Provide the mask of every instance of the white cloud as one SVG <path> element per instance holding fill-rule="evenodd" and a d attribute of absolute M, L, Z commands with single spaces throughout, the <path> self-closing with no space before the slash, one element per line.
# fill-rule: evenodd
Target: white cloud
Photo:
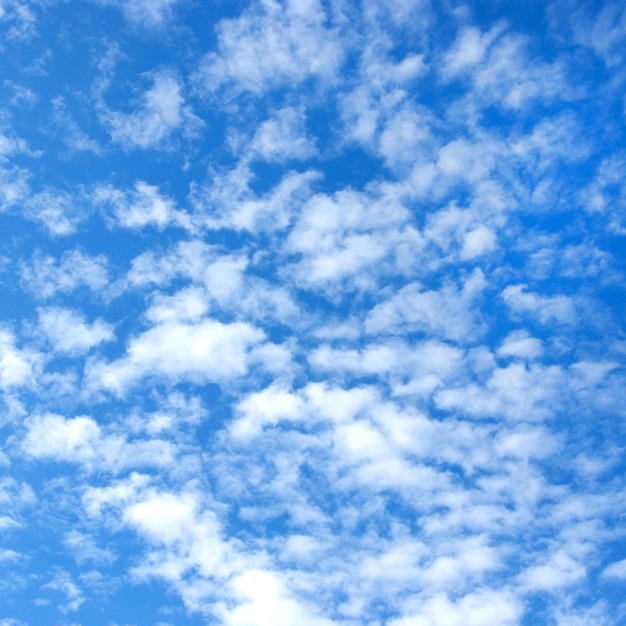
<path fill-rule="evenodd" d="M 52 105 L 54 109 L 53 118 L 58 129 L 63 135 L 62 139 L 65 144 L 71 153 L 77 152 L 90 153 L 100 156 L 104 155 L 102 147 L 98 141 L 92 138 L 80 128 L 74 117 L 70 112 L 66 100 L 62 96 L 58 96 L 52 100 Z"/>
<path fill-rule="evenodd" d="M 218 52 L 208 54 L 203 61 L 197 77 L 205 89 L 214 91 L 225 85 L 240 91 L 247 90 L 259 96 L 271 88 L 287 84 L 293 86 L 310 78 L 331 79 L 342 61 L 343 48 L 334 30 L 325 27 L 326 15 L 321 3 L 316 0 L 288 0 L 283 4 L 273 1 L 262 2 L 235 19 L 221 21 L 218 30 Z"/>
<path fill-rule="evenodd" d="M 389 382 L 394 396 L 428 396 L 437 388 L 459 375 L 464 355 L 462 351 L 443 342 L 431 341 L 412 343 L 394 340 L 369 344 L 360 350 L 344 348 L 333 348 L 326 343 L 312 351 L 308 358 L 312 367 L 325 373 L 342 374 L 347 377 L 367 377 L 375 375 Z"/>
<path fill-rule="evenodd" d="M 49 256 L 42 256 L 39 252 L 35 254 L 30 264 L 21 263 L 21 278 L 29 290 L 39 299 L 49 299 L 59 292 L 70 293 L 81 287 L 87 287 L 95 292 L 100 292 L 108 283 L 107 259 L 104 255 L 92 256 L 87 255 L 78 250 L 70 250 L 64 252 L 59 259 Z"/>
<path fill-rule="evenodd" d="M 304 402 L 299 396 L 291 394 L 287 389 L 275 384 L 257 393 L 249 395 L 236 405 L 237 418 L 232 424 L 229 430 L 232 436 L 238 439 L 247 439 L 257 436 L 265 425 L 275 425 L 281 420 L 287 420 L 296 421 L 304 419 L 306 415 L 306 410 Z"/>
<path fill-rule="evenodd" d="M 619 580 L 626 580 L 626 559 L 623 560 L 614 562 L 605 567 L 601 574 L 603 578 Z"/>
<path fill-rule="evenodd" d="M 542 342 L 538 339 L 530 336 L 526 331 L 515 331 L 508 335 L 500 347 L 497 352 L 498 356 L 505 357 L 518 357 L 532 360 L 540 356 L 543 352 Z"/>
<path fill-rule="evenodd" d="M 310 185 L 320 177 L 320 173 L 312 170 L 301 172 L 289 172 L 273 187 L 265 193 L 259 195 L 253 192 L 249 185 L 252 175 L 248 165 L 241 164 L 236 168 L 223 176 L 216 175 L 211 185 L 196 186 L 192 193 L 191 200 L 197 212 L 203 216 L 205 226 L 210 229 L 231 228 L 237 230 L 247 230 L 254 233 L 282 230 L 289 226 L 301 205 L 310 195 Z"/>
<path fill-rule="evenodd" d="M 73 555 L 78 564 L 82 564 L 86 562 L 92 562 L 97 565 L 109 564 L 116 560 L 116 556 L 111 551 L 98 547 L 93 537 L 85 533 L 76 530 L 72 530 L 64 536 L 64 544 Z"/>
<path fill-rule="evenodd" d="M 137 102 L 137 108 L 131 113 L 110 110 L 102 104 L 100 108 L 100 116 L 102 121 L 108 128 L 113 140 L 127 149 L 163 147 L 175 131 L 182 128 L 186 133 L 193 133 L 203 124 L 184 103 L 182 92 L 183 87 L 178 78 L 170 71 L 162 70 L 151 74 L 152 87 L 143 93 Z"/>
<path fill-rule="evenodd" d="M 503 32 L 503 25 L 497 25 L 485 34 L 481 34 L 480 30 L 475 27 L 465 27 L 459 34 L 452 49 L 445 55 L 443 74 L 448 77 L 451 77 L 471 69 L 482 62 L 490 45 Z"/>
<path fill-rule="evenodd" d="M 182 242 L 158 257 L 150 251 L 134 258 L 125 280 L 120 281 L 119 288 L 147 287 L 153 284 L 164 286 L 171 284 L 174 279 L 189 281 L 192 285 L 167 295 L 155 295 L 153 306 L 146 313 L 147 317 L 156 321 L 170 319 L 190 320 L 201 316 L 200 311 L 222 315 L 226 311 L 233 313 L 240 320 L 249 320 L 255 323 L 262 321 L 275 321 L 295 323 L 301 311 L 294 301 L 291 291 L 252 274 L 249 270 L 255 263 L 255 259 L 250 259 L 242 253 L 226 254 L 216 246 L 211 246 L 199 240 L 191 240 Z M 264 254 L 260 253 L 257 263 L 265 263 Z"/>
<path fill-rule="evenodd" d="M 0 255 L 8 325 L 0 328 L 0 423 L 6 436 L 0 466 L 36 474 L 41 510 L 25 515 L 33 492 L 16 481 L 0 481 L 0 528 L 33 549 L 32 558 L 0 550 L 7 585 L 35 585 L 41 606 L 57 604 L 83 622 L 124 583 L 158 585 L 150 623 L 185 621 L 185 616 L 229 626 L 361 626 L 515 625 L 545 619 L 561 626 L 610 623 L 621 617 L 612 588 L 626 577 L 613 522 L 623 517 L 620 435 L 624 385 L 619 236 L 624 228 L 624 155 L 616 151 L 623 117 L 622 8 L 566 11 L 565 21 L 588 17 L 585 36 L 554 28 L 556 5 L 531 27 L 489 17 L 510 12 L 503 2 L 472 20 L 472 6 L 433 11 L 428 0 L 351 1 L 271 0 L 227 4 L 161 0 L 92 0 L 85 19 L 92 29 L 71 39 L 55 2 L 23 5 L 45 12 L 47 26 L 27 50 L 37 61 L 12 82 L 5 84 L 12 128 L 0 122 L 0 216 L 9 227 Z M 41 557 L 50 559 L 35 579 L 24 568 Z M 59 174 L 78 190 L 64 193 L 50 177 Z M 64 555 L 75 562 L 72 574 L 53 568 Z M 203 138 L 191 107 L 205 116 L 210 130 Z M 58 77 L 67 60 L 83 70 Z M 45 554 L 38 554 L 34 535 L 46 536 Z M 7 16 L 20 3 L 0 0 Z M 48 119 L 32 114 L 51 102 Z M 132 621 L 122 606 L 116 621 Z M 44 140 L 46 152 L 28 152 Z M 120 333 L 120 346 L 104 345 Z"/>
<path fill-rule="evenodd" d="M 427 601 L 419 612 L 411 616 L 391 620 L 388 626 L 437 626 L 441 624 L 448 626 L 516 626 L 523 614 L 522 604 L 511 591 L 481 590 L 462 597 L 455 601 L 450 599 L 446 594 L 439 594 Z"/>
<path fill-rule="evenodd" d="M 65 602 L 58 606 L 64 612 L 76 612 L 85 601 L 82 589 L 73 581 L 71 575 L 67 572 L 63 570 L 58 570 L 50 581 L 40 587 L 45 590 L 50 590 L 58 592 L 65 596 Z"/>
<path fill-rule="evenodd" d="M 6 329 L 0 328 L 0 387 L 4 389 L 31 384 L 33 375 L 38 362 L 38 356 L 34 353 L 27 350 L 22 350 L 16 346 L 16 339 L 12 333 Z"/>
<path fill-rule="evenodd" d="M 410 105 L 399 106 L 398 110 L 385 115 L 381 110 L 381 130 L 378 140 L 378 151 L 385 161 L 386 165 L 395 170 L 404 170 L 427 158 L 435 143 L 432 134 L 431 126 L 432 120 L 429 114 L 424 111 L 416 111 Z"/>
<path fill-rule="evenodd" d="M 193 524 L 198 513 L 198 505 L 197 498 L 192 494 L 184 494 L 178 497 L 170 493 L 150 493 L 146 498 L 127 507 L 124 512 L 124 521 L 138 528 L 153 541 L 165 544 L 171 544 L 184 541 L 187 529 Z M 210 523 L 209 516 L 206 516 L 207 530 L 217 531 L 215 519 Z"/>
<path fill-rule="evenodd" d="M 87 367 L 88 386 L 93 389 L 107 389 L 120 394 L 147 375 L 179 380 L 189 380 L 197 382 L 212 381 L 225 381 L 245 375 L 251 366 L 251 349 L 260 344 L 264 338 L 264 333 L 248 324 L 239 322 L 225 324 L 208 318 L 194 323 L 166 322 L 153 327 L 131 340 L 125 356 L 110 363 L 94 361 Z"/>
<path fill-rule="evenodd" d="M 534 292 L 526 291 L 527 285 L 510 285 L 503 290 L 502 298 L 515 315 L 526 314 L 536 318 L 541 324 L 548 324 L 552 322 L 557 322 L 569 324 L 577 324 L 578 316 L 573 298 L 561 295 L 545 296 Z"/>
<path fill-rule="evenodd" d="M 74 233 L 81 221 L 85 220 L 85 212 L 81 210 L 82 198 L 62 191 L 50 189 L 28 197 L 24 204 L 23 214 L 30 219 L 41 221 L 53 236 L 66 236 Z"/>
<path fill-rule="evenodd" d="M 183 277 L 187 278 L 196 277 L 202 277 L 210 264 L 216 262 L 219 256 L 218 249 L 198 239 L 181 241 L 163 255 L 158 256 L 151 250 L 144 252 L 133 259 L 126 278 L 131 287 L 144 287 L 152 285 L 168 285 L 174 278 Z M 232 275 L 228 275 L 228 279 L 232 280 Z"/>
<path fill-rule="evenodd" d="M 295 278 L 296 283 L 316 289 L 326 289 L 331 293 L 336 292 L 344 281 L 361 289 L 371 288 L 376 285 L 378 272 L 399 262 L 398 256 L 404 251 L 405 247 L 415 243 L 413 230 L 403 228 L 408 219 L 407 209 L 394 197 L 387 197 L 382 193 L 358 193 L 347 188 L 331 196 L 319 193 L 311 197 L 301 209 L 297 220 L 285 243 L 285 252 L 301 259 L 281 269 L 284 275 Z"/>
<path fill-rule="evenodd" d="M 495 165 L 499 146 L 491 144 L 490 140 L 484 141 L 472 142 L 462 136 L 461 138 L 452 140 L 438 150 L 436 166 L 444 177 L 452 180 L 456 179 L 474 183 L 486 177 Z"/>
<path fill-rule="evenodd" d="M 22 139 L 15 135 L 11 127 L 3 123 L 3 113 L 0 109 L 0 161 L 6 162 L 13 155 L 20 153 L 28 152 L 28 148 L 26 142 Z"/>
<path fill-rule="evenodd" d="M 609 221 L 609 229 L 618 234 L 626 234 L 626 222 L 623 216 L 623 208 L 626 202 L 626 185 L 624 185 L 624 172 L 626 172 L 626 156 L 621 152 L 603 159 L 598 166 L 594 177 L 588 186 L 580 191 L 580 199 L 582 206 L 590 213 L 604 213 Z"/>
<path fill-rule="evenodd" d="M 14 479 L 6 476 L 0 479 L 0 530 L 5 531 L 8 529 L 17 529 L 23 526 L 23 521 L 24 513 L 38 501 L 31 487 L 25 483 L 20 483 Z M 12 560 L 10 551 L 4 555 Z"/>
<path fill-rule="evenodd" d="M 527 589 L 535 591 L 559 592 L 563 588 L 573 584 L 579 582 L 586 577 L 586 568 L 581 564 L 563 551 L 559 551 L 549 557 L 545 563 L 526 569 L 520 578 L 520 583 Z"/>
<path fill-rule="evenodd" d="M 521 158 L 526 162 L 526 167 L 534 169 L 541 174 L 551 167 L 555 167 L 559 162 L 574 163 L 585 161 L 593 151 L 594 147 L 589 138 L 585 136 L 584 129 L 576 116 L 572 113 L 568 112 L 541 121 L 535 125 L 532 131 L 512 141 L 511 146 L 512 154 Z"/>
<path fill-rule="evenodd" d="M 461 251 L 460 252 L 460 258 L 463 260 L 473 259 L 493 250 L 496 246 L 496 239 L 493 230 L 483 225 L 481 225 L 465 234 Z"/>
<path fill-rule="evenodd" d="M 524 459 L 529 459 L 533 458 L 540 459 L 546 458 L 553 454 L 557 453 L 561 448 L 561 443 L 557 437 L 551 434 L 549 430 L 543 427 L 535 427 L 523 426 L 514 430 L 501 433 L 496 444 L 496 451 L 500 457 L 510 457 Z"/>
<path fill-rule="evenodd" d="M 29 192 L 28 179 L 28 175 L 23 169 L 13 168 L 8 169 L 0 166 L 0 213 L 16 205 L 27 196 Z"/>
<path fill-rule="evenodd" d="M 32 9 L 27 3 L 16 0 L 4 0 L 0 8 L 0 22 L 7 22 L 10 26 L 5 35 L 7 40 L 14 43 L 30 39 L 36 32 L 36 26 L 37 19 Z"/>
<path fill-rule="evenodd" d="M 157 186 L 150 185 L 142 181 L 136 181 L 133 191 L 123 191 L 108 185 L 98 186 L 93 192 L 93 201 L 98 205 L 111 208 L 116 225 L 128 228 L 141 228 L 152 225 L 161 230 L 171 225 L 190 227 L 189 217 L 183 212 L 176 209 L 174 201 L 170 198 L 161 194 Z"/>
<path fill-rule="evenodd" d="M 113 327 L 101 319 L 97 319 L 91 324 L 86 323 L 84 317 L 71 310 L 57 307 L 39 308 L 39 326 L 57 352 L 75 356 L 86 353 L 92 348 L 104 342 L 114 340 Z"/>
<path fill-rule="evenodd" d="M 623 6 L 616 2 L 607 2 L 602 5 L 592 5 L 588 8 L 598 9 L 591 14 L 587 7 L 575 5 L 570 18 L 577 41 L 593 50 L 604 62 L 610 68 L 618 67 L 624 61 L 624 44 L 626 40 L 626 12 Z"/>
<path fill-rule="evenodd" d="M 100 4 L 118 7 L 126 19 L 135 27 L 145 29 L 160 29 L 172 19 L 174 7 L 180 0 L 95 0 Z"/>
<path fill-rule="evenodd" d="M 425 331 L 441 337 L 457 340 L 474 336 L 481 331 L 479 319 L 473 312 L 486 285 L 482 271 L 476 269 L 465 281 L 460 289 L 451 284 L 445 285 L 439 290 L 426 290 L 419 284 L 410 284 L 400 289 L 397 294 L 375 306 L 365 319 L 365 330 L 371 334 L 387 333 L 402 334 L 406 332 Z"/>
<path fill-rule="evenodd" d="M 575 93 L 565 75 L 565 69 L 559 58 L 552 65 L 530 57 L 528 50 L 528 38 L 520 34 L 508 32 L 503 24 L 497 24 L 483 35 L 474 27 L 466 27 L 460 33 L 451 51 L 445 55 L 441 73 L 445 81 L 453 78 L 467 78 L 472 82 L 473 88 L 468 94 L 468 100 L 476 99 L 485 103 L 497 103 L 507 109 L 520 110 L 537 101 L 548 102 L 560 99 L 573 99 Z"/>
<path fill-rule="evenodd" d="M 95 421 L 86 417 L 78 417 L 74 419 L 66 420 L 61 416 L 48 414 L 31 418 L 26 422 L 28 433 L 22 445 L 27 454 L 36 458 L 56 458 L 60 460 L 79 462 L 87 462 L 95 457 L 94 444 L 100 435 L 100 430 Z"/>
<path fill-rule="evenodd" d="M 130 431 L 136 434 L 145 434 L 152 437 L 159 435 L 176 437 L 180 431 L 188 425 L 198 425 L 209 416 L 209 411 L 198 396 L 192 396 L 188 397 L 181 393 L 173 391 L 163 396 L 155 395 L 158 400 L 158 408 L 153 411 L 145 411 L 135 410 L 126 419 L 126 423 Z"/>
<path fill-rule="evenodd" d="M 251 142 L 250 147 L 253 157 L 272 162 L 284 162 L 291 159 L 303 160 L 309 158 L 315 154 L 315 148 L 311 141 L 306 135 L 305 121 L 303 113 L 291 107 L 287 107 L 276 112 L 274 116 L 260 124 Z"/>
<path fill-rule="evenodd" d="M 181 321 L 185 322 L 196 321 L 207 313 L 209 305 L 207 295 L 201 288 L 195 287 L 189 287 L 189 288 L 179 291 L 170 296 L 159 294 L 155 295 L 153 303 L 147 311 L 146 314 L 147 319 L 156 324 Z"/>
<path fill-rule="evenodd" d="M 513 363 L 507 367 L 494 369 L 483 387 L 473 382 L 465 387 L 443 389 L 437 392 L 435 399 L 437 405 L 444 410 L 456 410 L 468 415 L 492 417 L 526 421 L 545 419 L 552 416 L 561 403 L 565 379 L 562 369 L 557 366 L 544 367 L 539 365 L 534 365 L 528 368 L 520 363 Z"/>
<path fill-rule="evenodd" d="M 498 248 L 496 230 L 504 226 L 505 218 L 497 211 L 493 211 L 486 207 L 484 200 L 478 197 L 469 208 L 459 208 L 454 201 L 442 210 L 434 211 L 427 217 L 423 232 L 424 239 L 429 243 L 429 269 L 434 269 L 439 265 L 447 265 L 459 260 L 480 263 L 483 257 Z M 448 185 L 444 178 L 437 181 L 436 187 Z M 464 169 L 464 175 L 468 175 L 471 165 Z M 478 177 L 482 178 L 483 174 Z"/>
<path fill-rule="evenodd" d="M 224 624 L 228 626 L 290 626 L 297 624 L 304 626 L 332 626 L 335 622 L 316 616 L 316 607 L 299 602 L 292 597 L 281 576 L 272 571 L 257 569 L 250 569 L 233 578 L 230 584 L 232 596 L 237 600 L 238 605 L 231 609 L 220 612 Z"/>
<path fill-rule="evenodd" d="M 22 449 L 30 458 L 83 465 L 88 470 L 96 469 L 115 473 L 130 467 L 168 467 L 174 463 L 176 449 L 172 443 L 158 439 L 137 439 L 128 441 L 123 434 L 103 432 L 103 428 L 92 418 L 85 416 L 69 418 L 49 413 L 30 417 L 25 422 L 27 432 L 21 444 Z"/>

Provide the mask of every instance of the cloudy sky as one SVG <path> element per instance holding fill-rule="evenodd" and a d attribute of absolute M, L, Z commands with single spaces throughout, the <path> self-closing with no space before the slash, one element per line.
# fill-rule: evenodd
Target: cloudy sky
<path fill-rule="evenodd" d="M 0 626 L 602 626 L 626 624 L 626 542 L 626 398 L 626 11 L 621 1 L 443 0 L 0 0 Z"/>

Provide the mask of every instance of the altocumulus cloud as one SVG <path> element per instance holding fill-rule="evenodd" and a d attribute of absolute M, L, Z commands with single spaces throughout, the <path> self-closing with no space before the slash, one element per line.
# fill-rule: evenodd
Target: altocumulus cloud
<path fill-rule="evenodd" d="M 626 163 L 624 120 L 626 12 L 619 2 L 463 3 L 451 7 L 426 0 L 251 0 L 207 3 L 176 0 L 93 0 L 83 3 L 7 0 L 0 4 L 0 362 L 0 626 L 58 625 L 382 626 L 610 626 L 626 622 L 623 586 L 626 575 L 624 448 Z"/>

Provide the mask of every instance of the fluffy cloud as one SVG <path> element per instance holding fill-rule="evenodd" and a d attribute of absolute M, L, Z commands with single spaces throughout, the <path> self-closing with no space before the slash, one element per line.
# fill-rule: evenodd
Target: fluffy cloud
<path fill-rule="evenodd" d="M 127 228 L 141 228 L 146 226 L 153 225 L 161 230 L 171 224 L 181 226 L 189 226 L 189 218 L 183 212 L 176 210 L 173 200 L 160 194 L 158 187 L 146 183 L 142 181 L 136 181 L 133 192 L 125 192 L 106 185 L 96 188 L 93 195 L 95 204 L 110 208 L 113 214 L 114 223 Z"/>
<path fill-rule="evenodd" d="M 70 355 L 80 355 L 103 342 L 110 341 L 114 338 L 113 328 L 101 319 L 97 320 L 91 325 L 87 324 L 82 316 L 70 310 L 54 307 L 39 309 L 39 326 L 57 352 Z"/>
<path fill-rule="evenodd" d="M 87 372 L 90 387 L 107 389 L 121 394 L 131 385 L 147 376 L 178 380 L 188 379 L 196 382 L 211 381 L 225 381 L 246 375 L 253 361 L 253 349 L 263 341 L 265 335 L 262 331 L 244 323 L 224 324 L 216 320 L 206 319 L 196 323 L 166 322 L 153 327 L 131 340 L 125 356 L 109 363 L 98 361 L 92 362 Z"/>
<path fill-rule="evenodd" d="M 7 329 L 0 328 L 0 386 L 4 389 L 25 384 L 30 384 L 38 359 L 38 355 L 27 350 L 20 349 L 16 345 L 16 340 L 14 335 Z"/>
<path fill-rule="evenodd" d="M 95 469 L 116 472 L 129 467 L 154 466 L 167 467 L 175 461 L 175 447 L 168 442 L 159 439 L 126 441 L 124 436 L 116 433 L 106 433 L 92 418 L 85 416 L 69 418 L 53 414 L 45 414 L 29 417 L 25 423 L 27 432 L 21 444 L 22 449 L 26 455 L 35 459 L 52 460 L 57 462 L 81 464 L 88 470 Z"/>
<path fill-rule="evenodd" d="M 21 269 L 21 278 L 29 290 L 39 299 L 47 299 L 59 292 L 64 293 L 70 293 L 81 287 L 86 287 L 93 291 L 98 292 L 108 284 L 107 258 L 103 255 L 93 256 L 86 255 L 78 249 L 66 251 L 57 259 L 49 255 L 45 256 L 36 253 L 30 263 L 23 263 Z"/>
<path fill-rule="evenodd" d="M 324 8 L 317 0 L 298 1 L 289 0 L 282 5 L 275 1 L 259 3 L 239 18 L 222 22 L 218 34 L 218 52 L 209 53 L 204 59 L 198 75 L 205 89 L 212 91 L 224 86 L 231 86 L 237 91 L 247 90 L 259 96 L 271 88 L 289 84 L 294 85 L 313 77 L 323 79 L 332 78 L 342 59 L 343 50 L 335 31 L 324 26 L 326 19 Z"/>
<path fill-rule="evenodd" d="M 112 140 L 119 143 L 127 149 L 142 148 L 154 148 L 167 142 L 173 132 L 180 128 L 184 128 L 186 132 L 192 132 L 201 126 L 201 122 L 184 103 L 181 83 L 173 73 L 166 71 L 158 71 L 151 76 L 152 86 L 142 94 L 134 111 L 129 113 L 111 110 L 102 104 L 100 115 L 102 121 L 110 132 Z"/>

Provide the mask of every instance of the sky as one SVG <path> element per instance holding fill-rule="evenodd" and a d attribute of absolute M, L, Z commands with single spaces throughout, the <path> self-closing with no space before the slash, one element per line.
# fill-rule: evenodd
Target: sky
<path fill-rule="evenodd" d="M 626 8 L 618 0 L 391 0 L 0 0 L 0 626 L 610 626 L 626 624 L 626 369 Z"/>

